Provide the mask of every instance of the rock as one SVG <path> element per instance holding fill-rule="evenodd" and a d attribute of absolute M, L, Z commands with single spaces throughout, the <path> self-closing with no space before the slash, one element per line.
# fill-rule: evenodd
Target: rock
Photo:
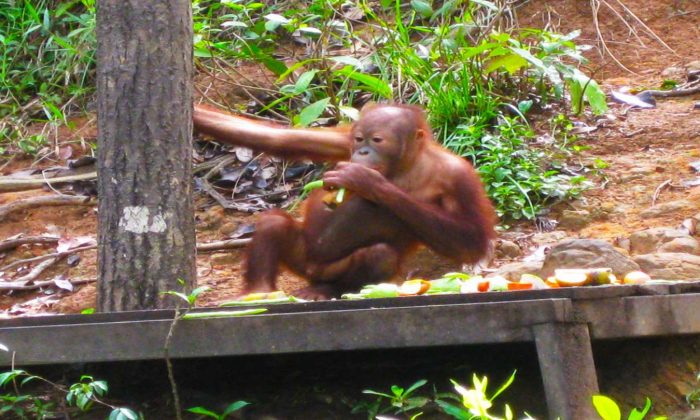
<path fill-rule="evenodd" d="M 236 265 L 240 262 L 240 256 L 236 254 L 232 253 L 216 253 L 211 255 L 210 260 L 211 264 L 215 266 L 219 266 Z"/>
<path fill-rule="evenodd" d="M 679 280 L 700 279 L 700 256 L 684 253 L 659 253 L 655 254 L 647 254 L 634 257 L 634 261 L 640 266 L 641 270 L 647 273 L 654 279 Z"/>
<path fill-rule="evenodd" d="M 676 201 L 672 201 L 659 204 L 649 208 L 641 212 L 640 215 L 643 218 L 649 218 L 658 217 L 666 214 L 667 213 L 674 212 L 682 210 L 686 210 L 693 207 L 692 203 L 687 200 L 678 200 Z"/>
<path fill-rule="evenodd" d="M 569 235 L 564 231 L 552 231 L 550 232 L 543 232 L 537 233 L 532 237 L 532 241 L 537 245 L 552 244 L 560 241 L 564 239 Z"/>
<path fill-rule="evenodd" d="M 600 221 L 604 221 L 609 220 L 611 216 L 616 215 L 614 214 L 625 213 L 622 211 L 612 203 L 608 202 L 605 202 L 590 209 L 591 213 L 591 217 L 595 220 Z"/>
<path fill-rule="evenodd" d="M 659 227 L 636 232 L 631 235 L 629 239 L 630 243 L 630 254 L 647 254 L 655 252 L 661 245 L 678 238 L 689 238 L 688 233 L 683 229 L 679 229 L 664 227 Z"/>
<path fill-rule="evenodd" d="M 664 244 L 659 247 L 658 251 L 664 253 L 686 253 L 696 255 L 700 255 L 700 242 L 696 239 L 689 236 L 687 237 L 682 237 L 674 239 Z"/>
<path fill-rule="evenodd" d="M 485 277 L 501 276 L 511 281 L 519 281 L 522 274 L 530 274 L 539 275 L 542 268 L 542 262 L 513 262 L 515 263 L 506 264 L 500 267 L 496 272 L 491 273 Z"/>
<path fill-rule="evenodd" d="M 686 69 L 679 67 L 672 66 L 665 69 L 661 72 L 661 76 L 667 79 L 671 79 L 680 81 L 685 79 L 687 73 Z"/>
<path fill-rule="evenodd" d="M 514 258 L 518 257 L 522 255 L 522 251 L 518 244 L 512 241 L 504 240 L 498 240 L 496 247 L 496 256 L 500 258 Z"/>
<path fill-rule="evenodd" d="M 616 238 L 613 245 L 618 249 L 621 249 L 625 251 L 624 253 L 628 255 L 630 254 L 631 246 L 631 242 L 629 238 L 619 237 L 617 238 Z"/>
<path fill-rule="evenodd" d="M 590 224 L 591 220 L 591 215 L 589 211 L 583 210 L 578 210 L 574 211 L 568 210 L 564 210 L 561 217 L 559 221 L 559 226 L 565 229 L 578 230 L 583 228 Z"/>
<path fill-rule="evenodd" d="M 617 250 L 609 243 L 603 240 L 585 239 L 569 239 L 561 242 L 554 246 L 546 257 L 541 271 L 544 276 L 549 276 L 553 274 L 555 269 L 562 268 L 585 268 L 608 267 L 612 269 L 615 274 L 623 275 L 631 271 L 639 270 L 639 265 Z"/>

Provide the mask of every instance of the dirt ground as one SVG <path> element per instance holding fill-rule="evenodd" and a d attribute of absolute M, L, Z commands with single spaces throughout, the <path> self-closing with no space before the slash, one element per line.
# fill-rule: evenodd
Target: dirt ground
<path fill-rule="evenodd" d="M 698 177 L 688 164 L 700 160 L 700 111 L 693 107 L 700 96 L 658 99 L 656 109 L 631 109 L 626 105 L 612 103 L 609 114 L 602 117 L 583 116 L 582 122 L 598 129 L 578 138 L 588 149 L 570 159 L 587 164 L 599 158 L 608 165 L 601 174 L 590 177 L 596 184 L 578 200 L 558 205 L 550 216 L 555 218 L 564 209 L 608 210 L 583 230 L 566 232 L 571 237 L 614 239 L 648 227 L 675 227 L 700 211 L 700 187 L 684 188 L 682 182 Z M 700 59 L 700 2 L 688 0 L 628 0 L 623 2 L 674 50 L 669 50 L 643 31 L 639 23 L 633 24 L 634 32 L 606 7 L 601 7 L 599 15 L 600 33 L 617 59 L 634 73 L 623 70 L 608 55 L 602 54 L 589 2 L 574 0 L 550 1 L 532 0 L 517 9 L 520 26 L 544 26 L 564 32 L 582 28 L 582 41 L 597 47 L 587 53 L 591 61 L 589 66 L 607 93 L 611 90 L 656 88 L 674 73 L 669 68 L 681 68 Z M 652 396 L 659 410 L 677 411 L 685 406 L 678 396 L 692 388 L 700 357 L 696 342 L 684 341 L 656 346 L 648 350 L 642 345 L 624 350 L 641 357 L 633 363 L 667 366 L 662 373 L 655 369 L 650 378 L 634 378 L 629 368 L 608 366 L 600 378 L 606 389 L 624 402 L 640 404 L 641 395 Z M 39 208 L 13 214 L 0 225 L 0 240 L 19 234 L 32 235 L 54 234 L 63 238 L 94 237 L 96 232 L 96 214 L 94 206 Z M 87 284 L 72 292 L 38 291 L 0 295 L 0 310 L 11 316 L 42 313 L 76 313 L 95 306 L 95 285 Z M 197 255 L 198 284 L 211 286 L 213 291 L 202 296 L 200 303 L 209 306 L 229 299 L 240 290 L 242 250 Z M 195 199 L 199 208 L 209 207 L 197 213 L 197 242 L 223 239 L 240 224 L 251 223 L 257 216 L 225 211 L 219 206 L 208 206 L 208 198 L 200 196 Z M 51 279 L 60 274 L 69 279 L 94 279 L 96 275 L 96 251 L 82 252 L 80 261 L 74 268 L 62 263 L 42 274 L 42 279 Z M 61 144 L 72 146 L 76 154 L 84 153 L 83 140 L 95 140 L 94 121 L 88 121 L 78 130 L 61 129 Z M 454 269 L 451 265 L 429 254 L 422 254 L 411 265 L 428 277 Z M 48 248 L 32 245 L 0 256 L 0 265 L 45 253 Z M 656 205 L 686 199 L 686 205 L 653 218 L 644 218 L 639 213 L 651 206 L 655 196 Z M 52 194 L 39 190 L 0 194 L 0 206 L 21 198 Z M 280 282 L 281 289 L 292 291 L 304 285 L 302 280 L 284 273 Z M 536 230 L 531 224 L 515 224 L 507 234 L 524 237 Z M 32 161 L 13 160 L 2 170 L 3 174 L 30 166 Z M 58 160 L 37 163 L 41 167 L 66 163 Z M 623 13 L 629 22 L 632 15 Z"/>

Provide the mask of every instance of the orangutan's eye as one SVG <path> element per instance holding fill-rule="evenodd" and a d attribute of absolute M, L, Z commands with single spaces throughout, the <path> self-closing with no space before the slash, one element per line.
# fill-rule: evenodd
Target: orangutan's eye
<path fill-rule="evenodd" d="M 380 137 L 373 137 L 372 140 L 374 143 L 379 143 L 383 141 L 384 140 Z"/>
<path fill-rule="evenodd" d="M 355 136 L 355 141 L 359 143 L 363 141 L 364 140 L 363 137 L 358 137 L 360 136 L 356 137 Z"/>

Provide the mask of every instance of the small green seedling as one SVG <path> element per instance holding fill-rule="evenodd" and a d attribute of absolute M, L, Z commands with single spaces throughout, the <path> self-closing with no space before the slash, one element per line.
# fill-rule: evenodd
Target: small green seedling
<path fill-rule="evenodd" d="M 620 420 L 622 415 L 618 404 L 612 398 L 602 395 L 593 395 L 592 401 L 595 408 L 602 420 Z M 645 406 L 641 411 L 634 407 L 629 414 L 627 420 L 644 420 L 651 409 L 652 403 L 650 399 L 646 398 Z M 657 416 L 652 418 L 655 420 L 666 420 L 667 416 Z"/>
<path fill-rule="evenodd" d="M 228 406 L 221 414 L 215 412 L 207 409 L 203 407 L 195 407 L 187 409 L 187 411 L 192 413 L 201 415 L 212 418 L 218 420 L 224 420 L 231 414 L 237 411 L 250 404 L 245 401 L 236 401 Z"/>
<path fill-rule="evenodd" d="M 386 393 L 369 390 L 363 390 L 363 394 L 375 395 L 379 397 L 378 402 L 384 400 L 388 400 L 391 407 L 396 409 L 395 414 L 403 413 L 423 407 L 430 402 L 429 398 L 421 396 L 414 396 L 415 391 L 423 386 L 428 382 L 424 379 L 421 379 L 406 389 L 396 385 L 391 386 L 391 393 Z M 385 412 L 389 409 L 381 410 L 381 412 Z"/>

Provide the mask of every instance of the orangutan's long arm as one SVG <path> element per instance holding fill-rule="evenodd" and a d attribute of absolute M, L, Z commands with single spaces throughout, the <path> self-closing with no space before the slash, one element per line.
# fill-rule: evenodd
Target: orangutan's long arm
<path fill-rule="evenodd" d="M 351 152 L 351 140 L 349 134 L 350 126 L 341 127 L 312 129 L 277 127 L 245 118 L 224 113 L 200 106 L 195 105 L 193 117 L 194 126 L 197 131 L 209 135 L 222 142 L 246 147 L 286 158 L 306 158 L 319 161 L 328 161 L 335 162 L 349 159 Z"/>

